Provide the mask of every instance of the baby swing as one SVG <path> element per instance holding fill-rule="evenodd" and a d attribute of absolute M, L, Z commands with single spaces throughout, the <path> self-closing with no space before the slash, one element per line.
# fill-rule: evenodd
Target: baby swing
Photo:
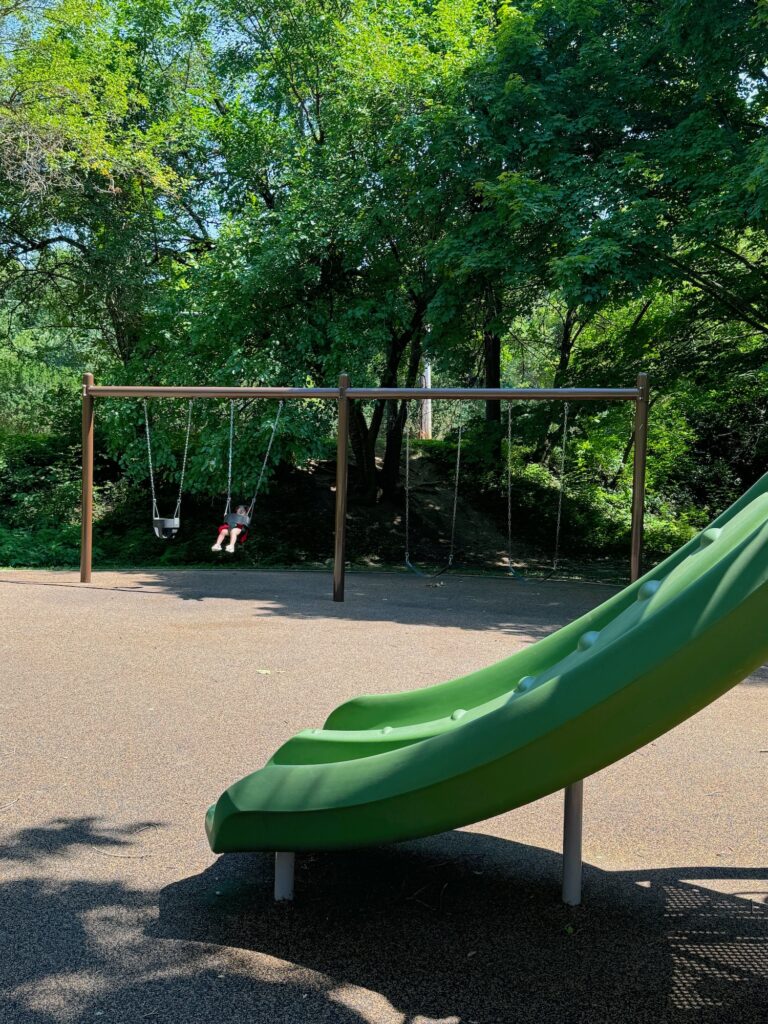
<path fill-rule="evenodd" d="M 147 399 L 143 400 L 145 428 L 152 501 L 152 520 L 154 532 L 157 538 L 165 540 L 174 538 L 180 529 L 180 516 L 183 488 L 190 437 L 192 414 L 192 400 L 189 401 L 186 431 L 178 496 L 173 516 L 169 517 L 161 516 L 158 509 L 156 494 L 150 430 L 147 405 Z"/>

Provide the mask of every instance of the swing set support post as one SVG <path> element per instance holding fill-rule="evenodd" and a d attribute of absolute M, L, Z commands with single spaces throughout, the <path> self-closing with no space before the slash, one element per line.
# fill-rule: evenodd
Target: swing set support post
<path fill-rule="evenodd" d="M 345 576 L 346 526 L 348 479 L 348 457 L 349 411 L 350 401 L 347 396 L 350 380 L 348 374 L 344 373 L 339 376 L 337 449 L 336 472 L 335 515 L 333 578 L 333 602 L 344 602 Z"/>
<path fill-rule="evenodd" d="M 85 583 L 91 582 L 92 564 L 93 480 L 94 472 L 94 399 L 91 392 L 95 379 L 91 373 L 83 373 L 82 392 L 82 479 L 81 502 L 81 543 L 80 582 Z"/>

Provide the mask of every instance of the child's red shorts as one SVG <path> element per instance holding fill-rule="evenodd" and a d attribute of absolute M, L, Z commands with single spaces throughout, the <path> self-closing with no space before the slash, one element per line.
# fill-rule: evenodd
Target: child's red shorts
<path fill-rule="evenodd" d="M 244 543 L 248 536 L 248 532 L 246 528 L 241 528 L 241 531 L 238 537 L 238 543 Z M 223 523 L 218 529 L 219 536 L 221 536 L 222 532 L 227 532 L 232 528 L 228 525 Z"/>

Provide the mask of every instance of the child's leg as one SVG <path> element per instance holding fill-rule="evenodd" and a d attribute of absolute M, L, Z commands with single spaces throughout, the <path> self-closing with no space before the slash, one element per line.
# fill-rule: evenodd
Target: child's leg
<path fill-rule="evenodd" d="M 221 551 L 223 542 L 226 538 L 228 531 L 228 527 L 223 526 L 219 528 L 217 539 L 211 550 L 214 551 Z"/>
<path fill-rule="evenodd" d="M 226 548 L 227 552 L 234 553 L 237 540 L 238 537 L 242 531 L 242 528 L 238 527 L 234 527 L 230 532 L 230 541 Z"/>

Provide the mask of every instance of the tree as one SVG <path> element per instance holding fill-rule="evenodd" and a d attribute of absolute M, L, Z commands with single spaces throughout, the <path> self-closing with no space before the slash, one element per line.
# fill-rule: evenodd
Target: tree
<path fill-rule="evenodd" d="M 198 38 L 176 22 L 165 24 L 166 39 L 175 27 L 174 52 L 169 62 L 151 15 L 168 7 L 160 0 L 129 5 L 62 0 L 51 4 L 17 4 L 6 48 L 0 60 L 0 185 L 4 215 L 0 221 L 0 254 L 9 288 L 32 303 L 55 293 L 61 324 L 98 333 L 119 363 L 126 364 L 139 349 L 153 300 L 176 264 L 210 243 L 205 206 L 193 208 L 203 189 L 187 175 L 199 143 L 199 121 L 190 115 L 190 94 L 202 77 Z"/>
<path fill-rule="evenodd" d="M 225 19 L 227 44 L 217 56 L 222 88 L 216 132 L 225 160 L 226 218 L 216 250 L 202 261 L 193 281 L 202 327 L 192 337 L 203 349 L 225 329 L 237 358 L 237 373 L 263 374 L 267 365 L 279 368 L 283 380 L 330 380 L 346 368 L 358 384 L 415 385 L 431 328 L 427 312 L 437 287 L 430 254 L 457 202 L 447 154 L 458 137 L 449 114 L 458 101 L 463 69 L 487 32 L 487 6 L 474 2 L 441 5 L 434 11 L 394 2 L 381 9 L 363 3 L 330 5 L 312 0 L 299 4 L 236 2 L 214 5 Z M 373 501 L 379 488 L 391 495 L 397 484 L 406 407 L 401 403 L 387 416 L 384 402 L 377 402 L 368 417 L 359 405 L 353 406 L 351 435 L 363 493 Z M 377 441 L 386 423 L 386 442 L 381 472 L 376 466 Z M 227 280 L 227 308 L 213 308 Z"/>

